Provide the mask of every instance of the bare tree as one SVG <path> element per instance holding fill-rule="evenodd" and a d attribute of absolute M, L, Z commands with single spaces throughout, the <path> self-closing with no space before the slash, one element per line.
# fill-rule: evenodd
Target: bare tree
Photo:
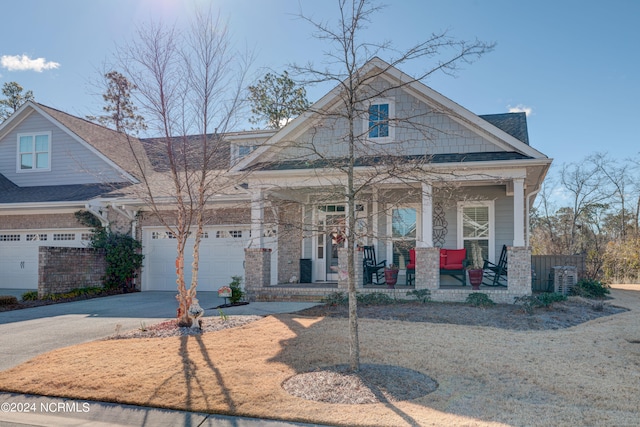
<path fill-rule="evenodd" d="M 178 312 L 179 325 L 189 325 L 188 309 L 196 295 L 199 265 L 199 248 L 205 224 L 215 212 L 208 208 L 212 195 L 233 191 L 233 184 L 226 175 L 229 165 L 228 146 L 222 135 L 235 124 L 243 97 L 244 80 L 249 63 L 249 56 L 239 54 L 233 50 L 226 25 L 212 14 L 200 11 L 196 15 L 189 31 L 182 33 L 175 28 L 153 23 L 138 29 L 136 40 L 120 49 L 118 53 L 120 67 L 128 80 L 138 88 L 135 95 L 149 128 L 161 136 L 147 142 L 147 149 L 153 169 L 131 144 L 131 152 L 138 166 L 141 181 L 139 194 L 148 207 L 175 239 L 177 245 L 176 264 Z M 189 288 L 185 282 L 185 248 L 189 237 L 193 237 L 192 279 Z M 168 202 L 173 209 L 165 209 Z"/>
<path fill-rule="evenodd" d="M 602 177 L 601 182 L 602 187 L 610 187 L 611 201 L 610 205 L 613 207 L 619 207 L 619 221 L 618 225 L 619 235 L 622 241 L 626 239 L 628 224 L 628 216 L 627 212 L 629 204 L 627 198 L 630 194 L 631 180 L 630 165 L 626 162 L 617 162 L 608 157 L 606 153 L 595 153 L 592 157 L 594 163 L 598 168 L 599 173 Z"/>
<path fill-rule="evenodd" d="M 327 43 L 325 66 L 317 66 L 312 63 L 292 66 L 297 76 L 302 76 L 305 83 L 334 82 L 340 102 L 338 106 L 319 103 L 320 107 L 308 112 L 320 118 L 325 127 L 338 122 L 346 123 L 346 131 L 335 136 L 336 140 L 344 144 L 346 150 L 340 159 L 331 159 L 330 168 L 342 173 L 344 180 L 336 180 L 335 185 L 342 189 L 339 195 L 346 204 L 346 220 L 345 235 L 347 252 L 349 305 L 350 367 L 353 371 L 359 370 L 360 361 L 355 274 L 354 268 L 355 246 L 357 239 L 357 201 L 363 191 L 375 183 L 388 181 L 407 182 L 425 178 L 425 165 L 429 160 L 427 155 L 412 160 L 400 159 L 384 144 L 367 144 L 370 133 L 388 132 L 389 116 L 383 111 L 378 112 L 381 119 L 373 122 L 365 129 L 358 125 L 371 113 L 371 101 L 386 96 L 394 91 L 421 80 L 438 71 L 453 74 L 461 63 L 469 63 L 492 49 L 494 45 L 476 41 L 470 43 L 453 39 L 447 32 L 436 34 L 400 53 L 387 42 L 376 43 L 362 40 L 362 31 L 381 8 L 368 0 L 338 0 L 338 19 L 334 22 L 321 22 L 301 13 L 300 17 L 315 29 L 314 37 Z M 380 85 L 380 77 L 394 68 L 412 60 L 424 60 L 434 58 L 433 62 L 415 78 Z M 424 127 L 417 117 L 408 114 L 403 117 L 394 117 L 394 125 L 412 128 L 431 138 L 437 130 Z M 320 145 L 315 145 L 313 140 L 306 146 L 310 156 L 327 158 L 327 148 Z M 388 63 L 379 62 L 377 66 L 368 66 L 373 58 L 384 54 L 394 57 Z"/>
<path fill-rule="evenodd" d="M 607 203 L 614 192 L 602 185 L 602 170 L 595 157 L 589 156 L 579 163 L 564 164 L 561 173 L 561 183 L 567 191 L 571 201 L 570 207 L 571 211 L 570 229 L 566 236 L 568 240 L 566 245 L 569 253 L 575 253 L 580 252 L 580 244 L 577 231 L 584 224 L 581 224 L 590 210 L 600 204 Z"/>

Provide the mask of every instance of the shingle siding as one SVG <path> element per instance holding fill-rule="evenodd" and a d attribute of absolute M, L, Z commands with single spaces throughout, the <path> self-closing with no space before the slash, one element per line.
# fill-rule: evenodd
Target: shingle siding
<path fill-rule="evenodd" d="M 363 141 L 356 146 L 361 151 L 357 156 L 373 155 L 377 154 L 412 155 L 432 154 L 434 155 L 466 153 L 487 153 L 500 152 L 504 150 L 452 119 L 447 114 L 436 111 L 401 88 L 397 88 L 385 93 L 384 99 L 393 99 L 395 106 L 395 115 L 398 120 L 395 125 L 395 138 L 393 143 L 379 145 Z M 324 117 L 321 121 L 321 127 L 309 129 L 296 139 L 294 144 L 284 149 L 278 158 L 282 160 L 293 160 L 343 157 L 347 155 L 347 146 L 340 141 L 345 141 L 348 134 L 347 119 L 332 117 Z M 508 133 L 515 133 L 519 136 L 526 135 L 526 119 L 523 133 L 517 125 L 522 123 L 519 118 L 511 119 L 509 114 L 494 118 L 488 115 L 488 121 L 498 127 L 505 127 Z M 357 119 L 355 125 L 356 135 L 364 130 L 364 119 Z M 390 85 L 382 79 L 371 85 L 376 89 L 380 90 Z M 404 122 L 402 118 L 411 118 L 409 123 Z"/>

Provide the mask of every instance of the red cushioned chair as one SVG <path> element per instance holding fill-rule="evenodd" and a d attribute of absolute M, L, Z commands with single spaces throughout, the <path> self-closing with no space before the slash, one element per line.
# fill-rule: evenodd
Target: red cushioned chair
<path fill-rule="evenodd" d="M 466 249 L 440 249 L 440 274 L 448 275 L 453 277 L 462 282 L 463 285 L 466 285 L 466 272 L 465 268 L 467 263 L 466 258 Z M 407 286 L 414 286 L 416 260 L 415 249 L 410 249 L 409 253 L 410 261 L 406 266 Z"/>
<path fill-rule="evenodd" d="M 466 249 L 440 249 L 440 275 L 448 275 L 457 279 L 466 287 L 466 272 L 465 268 L 467 263 L 466 260 Z"/>
<path fill-rule="evenodd" d="M 410 249 L 409 251 L 409 255 L 410 261 L 406 266 L 406 282 L 407 286 L 413 286 L 415 278 L 415 274 L 416 258 L 415 249 Z"/>

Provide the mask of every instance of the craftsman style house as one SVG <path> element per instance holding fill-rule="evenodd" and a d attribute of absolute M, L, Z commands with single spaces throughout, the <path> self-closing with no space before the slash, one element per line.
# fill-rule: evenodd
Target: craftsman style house
<path fill-rule="evenodd" d="M 441 274 L 441 249 L 468 249 L 477 242 L 485 259 L 494 264 L 504 254 L 506 275 L 502 286 L 482 288 L 497 301 L 513 302 L 513 297 L 531 293 L 531 254 L 528 245 L 528 212 L 552 161 L 529 145 L 525 114 L 513 113 L 478 116 L 377 58 L 364 66 L 375 75 L 368 86 L 376 96 L 367 96 L 352 130 L 343 116 L 339 87 L 328 93 L 305 113 L 280 130 L 238 132 L 223 135 L 226 149 L 220 152 L 227 176 L 237 180 L 237 186 L 212 200 L 213 216 L 202 237 L 199 290 L 215 290 L 229 282 L 232 275 L 245 276 L 246 288 L 252 298 L 314 297 L 345 288 L 345 219 L 349 207 L 344 201 L 350 145 L 346 135 L 354 135 L 353 149 L 357 247 L 372 247 L 378 261 L 399 266 L 398 284 L 417 289 L 430 289 L 433 299 L 462 301 L 471 290 L 460 277 Z M 116 230 L 131 233 L 142 241 L 145 261 L 137 286 L 142 290 L 175 290 L 175 240 L 131 190 L 141 180 L 130 152 L 131 146 L 144 159 L 148 144 L 46 106 L 28 101 L 0 127 L 0 288 L 38 288 L 38 247 L 43 246 L 86 246 L 90 231 L 76 220 L 74 213 L 85 209 Z M 361 292 L 381 290 L 363 269 L 364 251 L 357 251 L 356 271 Z M 162 174 L 157 161 L 146 160 Z"/>

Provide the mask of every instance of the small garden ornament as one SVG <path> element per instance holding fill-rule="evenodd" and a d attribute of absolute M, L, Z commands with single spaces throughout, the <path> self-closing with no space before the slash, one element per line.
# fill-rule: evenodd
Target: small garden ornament
<path fill-rule="evenodd" d="M 201 329 L 201 320 L 199 319 L 204 313 L 204 309 L 201 308 L 197 299 L 193 298 L 192 302 L 188 310 L 188 315 L 192 322 L 190 327 L 193 329 Z"/>

